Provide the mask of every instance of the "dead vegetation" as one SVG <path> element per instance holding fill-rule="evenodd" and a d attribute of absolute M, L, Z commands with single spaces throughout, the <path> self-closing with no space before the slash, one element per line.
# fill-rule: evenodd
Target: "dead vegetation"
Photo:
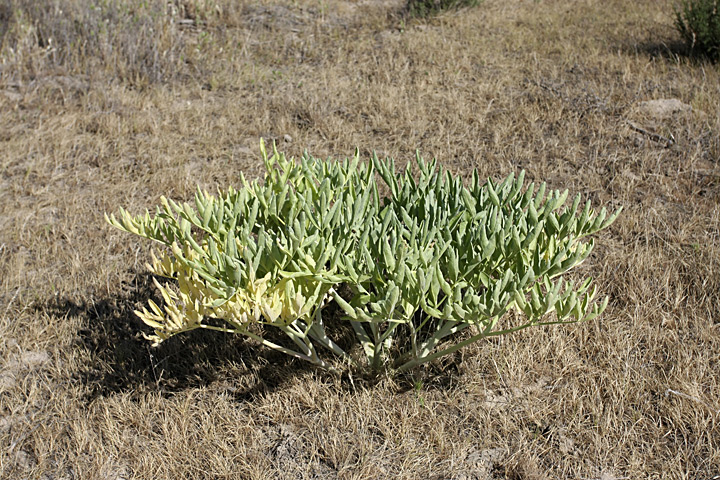
<path fill-rule="evenodd" d="M 258 478 L 429 479 L 652 478 L 709 479 L 720 473 L 720 208 L 720 69 L 686 57 L 677 45 L 670 2 L 487 0 L 475 9 L 448 13 L 423 23 L 401 17 L 402 4 L 383 2 L 303 1 L 247 4 L 226 0 L 190 0 L 169 2 L 0 0 L 0 479 Z M 106 226 L 102 215 L 122 205 L 134 212 L 157 205 L 160 194 L 187 200 L 198 184 L 210 190 L 258 174 L 258 137 L 276 139 L 288 153 L 347 156 L 357 147 L 406 162 L 418 149 L 464 175 L 477 167 L 481 175 L 499 178 L 524 167 L 530 178 L 586 195 L 595 205 L 624 206 L 623 216 L 597 241 L 596 251 L 583 268 L 612 299 L 601 319 L 574 327 L 537 329 L 482 343 L 397 381 L 334 377 L 229 336 L 195 332 L 151 350 L 132 311 L 155 294 L 143 269 L 149 246 Z M 643 102 L 676 98 L 683 106 L 661 114 Z"/>

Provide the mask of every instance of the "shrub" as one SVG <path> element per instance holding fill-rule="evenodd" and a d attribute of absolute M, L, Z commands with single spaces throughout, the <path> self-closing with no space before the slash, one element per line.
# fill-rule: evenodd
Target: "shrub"
<path fill-rule="evenodd" d="M 716 0 L 684 0 L 680 6 L 676 8 L 676 26 L 679 31 L 692 50 L 716 60 L 720 59 L 720 2 Z"/>
<path fill-rule="evenodd" d="M 241 175 L 242 187 L 213 195 L 197 190 L 194 205 L 163 199 L 155 214 L 133 216 L 123 209 L 106 219 L 117 228 L 157 241 L 166 248 L 159 256 L 152 254 L 151 273 L 173 280 L 164 285 L 155 280 L 165 302 L 161 307 L 152 302 L 137 315 L 156 331 L 150 337 L 156 344 L 184 331 L 203 328 L 246 335 L 264 345 L 329 369 L 333 367 L 320 355 L 323 348 L 356 365 L 365 364 L 375 371 L 385 368 L 401 372 L 457 350 L 482 338 L 506 334 L 533 326 L 568 323 L 594 318 L 604 310 L 608 299 L 594 304 L 595 290 L 588 279 L 577 285 L 561 277 L 590 255 L 594 242 L 582 240 L 612 223 L 619 211 L 609 217 L 605 209 L 596 214 L 587 202 L 582 209 L 579 195 L 568 208 L 565 204 L 569 192 L 547 191 L 545 185 L 523 187 L 523 173 L 497 184 L 489 180 L 482 185 L 475 171 L 468 187 L 433 161 L 428 163 L 417 157 L 418 180 L 410 172 L 396 173 L 393 160 L 374 159 L 362 164 L 357 153 L 353 161 L 318 160 L 306 154 L 298 163 L 275 151 L 269 158 L 263 146 L 262 155 L 266 168 L 265 181 L 248 183 Z M 335 301 L 354 331 L 362 353 L 344 350 L 327 335 L 324 306 Z M 289 337 L 283 345 L 268 340 L 263 333 L 272 326 Z M 391 194 L 380 200 L 376 172 Z"/>

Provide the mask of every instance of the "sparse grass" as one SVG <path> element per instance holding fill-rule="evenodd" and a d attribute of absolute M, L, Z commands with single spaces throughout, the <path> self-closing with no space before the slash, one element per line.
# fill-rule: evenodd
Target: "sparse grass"
<path fill-rule="evenodd" d="M 179 9 L 209 6 L 203 19 L 179 24 L 167 9 L 135 31 L 121 14 L 107 18 L 121 35 L 103 37 L 106 47 L 46 52 L 34 33 L 23 35 L 6 11 L 20 9 L 29 20 L 36 1 L 0 2 L 0 422 L 0 479 L 241 478 L 434 478 L 653 478 L 706 479 L 720 473 L 720 212 L 720 68 L 691 61 L 673 50 L 658 56 L 648 43 L 676 41 L 670 2 L 662 9 L 653 1 L 528 2 L 487 0 L 482 7 L 399 27 L 401 4 L 299 1 L 240 5 L 231 1 L 171 3 Z M 295 156 L 306 148 L 318 157 L 351 155 L 356 146 L 409 161 L 417 148 L 461 174 L 474 168 L 497 179 L 524 167 L 533 179 L 586 194 L 596 205 L 625 208 L 582 269 L 612 301 L 601 319 L 570 328 L 540 329 L 482 343 L 400 380 L 335 378 L 228 336 L 192 333 L 153 350 L 138 334 L 143 326 L 130 312 L 155 294 L 143 271 L 148 247 L 104 225 L 103 213 L 122 205 L 136 211 L 158 204 L 160 194 L 188 200 L 198 183 L 209 190 L 235 183 L 240 170 L 250 177 L 261 172 L 256 152 L 259 137 L 276 138 Z M 69 32 L 52 8 L 87 18 L 86 0 L 55 2 L 23 25 Z M 677 97 L 695 110 L 660 118 L 640 108 L 639 101 Z M 192 62 L 143 62 L 127 53 L 133 50 L 183 52 Z M 631 129 L 627 121 L 677 141 L 668 149 Z M 166 2 L 145 2 L 150 12 Z"/>

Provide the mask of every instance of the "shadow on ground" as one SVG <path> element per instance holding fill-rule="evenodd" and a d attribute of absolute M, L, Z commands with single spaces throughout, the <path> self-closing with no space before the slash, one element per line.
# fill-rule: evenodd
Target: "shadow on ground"
<path fill-rule="evenodd" d="M 666 61 L 677 62 L 683 59 L 689 60 L 693 64 L 713 63 L 713 60 L 700 52 L 691 48 L 684 42 L 677 38 L 663 38 L 657 35 L 657 38 L 651 38 L 637 42 L 630 42 L 620 45 L 620 49 L 623 53 L 631 55 L 642 55 L 652 59 L 661 59 Z"/>
<path fill-rule="evenodd" d="M 137 273 L 130 282 L 123 285 L 122 293 L 116 296 L 80 303 L 66 298 L 50 304 L 37 305 L 36 309 L 59 319 L 77 317 L 81 319 L 81 325 L 77 333 L 78 346 L 86 352 L 88 359 L 75 375 L 88 389 L 89 400 L 117 393 L 135 393 L 158 392 L 169 395 L 189 388 L 209 387 L 222 389 L 240 401 L 245 401 L 280 388 L 296 376 L 305 374 L 317 368 L 310 364 L 258 345 L 242 336 L 198 329 L 175 336 L 155 347 L 141 335 L 151 331 L 133 312 L 146 305 L 149 299 L 160 305 L 161 301 L 149 273 Z M 396 377 L 393 381 L 398 392 L 407 392 L 423 384 L 425 388 L 442 390 L 453 388 L 460 375 L 459 365 L 462 361 L 458 353 Z M 351 391 L 357 388 L 372 388 L 388 378 L 383 374 L 373 375 L 363 369 L 341 374 L 338 386 Z M 330 322 L 329 331 L 342 348 L 349 349 L 354 341 L 354 335 L 344 322 Z M 336 318 L 340 315 L 335 306 L 328 307 L 327 318 Z M 276 343 L 286 343 L 284 338 L 274 338 L 271 331 L 265 334 Z"/>
<path fill-rule="evenodd" d="M 124 294 L 80 304 L 67 299 L 50 306 L 40 306 L 42 310 L 58 317 L 76 316 L 82 318 L 82 325 L 78 332 L 78 344 L 89 353 L 90 359 L 77 375 L 88 388 L 90 399 L 117 393 L 157 391 L 167 395 L 181 390 L 220 383 L 239 400 L 245 400 L 280 387 L 291 378 L 313 368 L 282 354 L 259 347 L 240 336 L 202 330 L 197 330 L 176 336 L 155 347 L 141 335 L 150 331 L 134 313 L 151 299 L 161 305 L 150 274 L 137 274 L 132 281 L 124 286 Z"/>

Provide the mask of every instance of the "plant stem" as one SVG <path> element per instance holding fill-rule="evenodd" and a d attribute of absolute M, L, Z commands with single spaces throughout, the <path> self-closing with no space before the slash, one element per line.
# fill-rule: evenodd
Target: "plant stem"
<path fill-rule="evenodd" d="M 462 348 L 483 338 L 488 337 L 497 336 L 517 331 L 536 325 L 537 323 L 530 322 L 525 324 L 505 330 L 493 332 L 482 331 L 479 333 L 465 340 L 443 350 L 438 351 L 434 353 L 420 357 L 415 358 L 403 364 L 397 368 L 396 372 L 403 372 L 425 363 L 432 361 L 442 356 L 450 354 Z"/>
<path fill-rule="evenodd" d="M 241 333 L 258 342 L 265 346 L 302 360 L 305 360 L 329 371 L 336 372 L 337 370 L 330 366 L 316 355 L 314 357 L 300 353 L 282 346 L 278 345 L 250 332 L 245 331 Z"/>

